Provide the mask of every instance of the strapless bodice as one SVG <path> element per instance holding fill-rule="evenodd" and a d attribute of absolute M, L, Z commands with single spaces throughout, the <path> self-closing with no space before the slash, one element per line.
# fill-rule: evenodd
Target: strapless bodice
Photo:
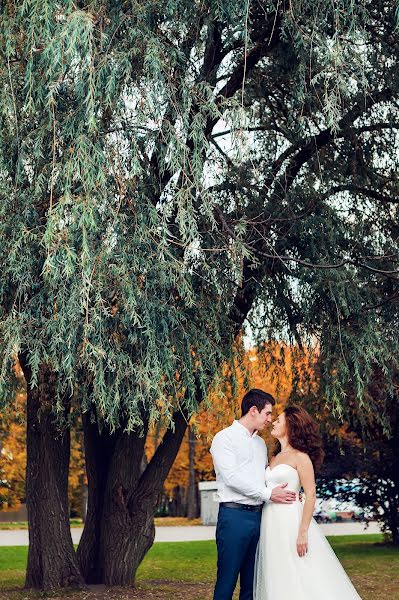
<path fill-rule="evenodd" d="M 298 493 L 301 486 L 299 477 L 298 472 L 295 468 L 290 465 L 283 463 L 281 463 L 272 468 L 267 467 L 266 472 L 266 484 L 268 488 L 273 488 L 284 483 L 287 483 L 287 489 Z"/>

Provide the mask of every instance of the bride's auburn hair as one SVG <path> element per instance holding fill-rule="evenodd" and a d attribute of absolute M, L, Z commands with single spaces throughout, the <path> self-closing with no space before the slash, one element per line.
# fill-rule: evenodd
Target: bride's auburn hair
<path fill-rule="evenodd" d="M 284 411 L 286 422 L 288 440 L 290 445 L 295 449 L 308 454 L 313 464 L 314 470 L 318 471 L 323 463 L 325 454 L 322 445 L 319 426 L 309 413 L 302 407 L 295 405 L 285 407 Z"/>

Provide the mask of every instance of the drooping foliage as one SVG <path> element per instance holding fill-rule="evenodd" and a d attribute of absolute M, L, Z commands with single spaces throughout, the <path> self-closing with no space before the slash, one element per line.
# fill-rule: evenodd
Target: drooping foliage
<path fill-rule="evenodd" d="M 251 288 L 251 277 L 259 282 L 250 320 L 259 342 L 286 335 L 300 346 L 313 347 L 318 355 L 327 403 L 342 414 L 350 408 L 345 396 L 349 387 L 364 410 L 383 418 L 372 402 L 363 403 L 363 395 L 376 365 L 380 366 L 392 391 L 392 374 L 397 363 L 398 335 L 398 160 L 397 110 L 398 80 L 396 67 L 398 47 L 394 4 L 368 3 L 337 3 L 333 21 L 326 2 L 320 9 L 320 21 L 312 17 L 316 5 L 304 3 L 295 15 L 291 10 L 283 19 L 281 35 L 267 60 L 255 67 L 244 91 L 244 105 L 251 108 L 251 115 L 242 131 L 245 158 L 229 161 L 226 179 L 214 186 L 226 224 L 232 235 L 241 231 L 245 246 L 256 258 L 256 267 L 244 259 L 243 274 L 244 288 Z M 220 156 L 225 138 L 222 131 L 214 134 Z M 289 19 L 291 38 L 283 26 Z"/>
<path fill-rule="evenodd" d="M 94 401 L 99 414 L 114 428 L 122 420 L 129 430 L 140 426 L 144 411 L 154 420 L 162 413 L 168 421 L 178 398 L 194 410 L 196 387 L 204 394 L 230 349 L 231 340 L 249 313 L 260 338 L 289 334 L 300 344 L 313 344 L 323 355 L 328 397 L 334 406 L 344 408 L 345 384 L 352 379 L 359 398 L 376 361 L 388 373 L 397 348 L 395 303 L 397 295 L 397 137 L 396 130 L 397 60 L 396 2 L 342 0 L 336 3 L 255 1 L 63 2 L 27 0 L 21 3 L 3 2 L 1 25 L 1 160 L 0 255 L 2 270 L 0 289 L 2 382 L 7 380 L 10 362 L 17 353 L 26 354 L 35 383 L 40 364 L 47 363 L 57 373 L 58 397 L 78 391 L 84 410 Z"/>
<path fill-rule="evenodd" d="M 104 1 L 5 0 L 0 7 L 0 263 L 0 367 L 2 401 L 11 376 L 10 364 L 18 355 L 27 380 L 28 446 L 27 492 L 31 534 L 26 585 L 47 589 L 86 583 L 130 584 L 154 537 L 153 517 L 159 492 L 178 451 L 190 416 L 221 371 L 226 359 L 239 352 L 242 326 L 248 322 L 257 341 L 287 340 L 316 351 L 325 387 L 322 399 L 341 412 L 351 411 L 347 390 L 358 407 L 377 367 L 384 375 L 389 390 L 398 354 L 397 106 L 398 80 L 397 2 L 338 0 L 219 0 Z M 68 420 L 72 395 L 82 407 L 89 491 L 88 516 L 76 558 L 66 516 L 69 432 L 55 423 L 51 407 Z M 170 424 L 148 466 L 142 465 L 146 430 L 160 416 Z M 370 401 L 359 413 L 385 417 Z M 294 388 L 302 382 L 293 364 Z M 283 354 L 269 359 L 284 362 Z"/>
<path fill-rule="evenodd" d="M 221 114 L 206 85 L 194 85 L 195 72 L 189 73 L 194 43 L 199 35 L 195 4 L 177 3 L 90 4 L 79 7 L 74 3 L 26 2 L 20 5 L 5 4 L 2 25 L 3 52 L 2 85 L 5 91 L 2 107 L 1 216 L 2 376 L 7 378 L 10 358 L 27 350 L 34 381 L 41 364 L 46 361 L 58 374 L 59 393 L 72 392 L 78 383 L 84 409 L 93 398 L 99 411 L 113 427 L 118 422 L 120 409 L 127 414 L 129 429 L 140 424 L 142 411 L 169 414 L 168 398 L 192 394 L 194 376 L 203 387 L 223 357 L 220 334 L 226 302 L 218 271 L 207 269 L 197 259 L 199 239 L 194 205 L 202 192 L 200 208 L 212 220 L 209 202 L 204 191 L 203 165 L 208 143 L 201 128 L 202 121 L 210 116 L 217 119 Z M 230 21 L 237 19 L 238 2 L 224 16 Z M 188 121 L 193 103 L 198 106 L 194 119 Z M 166 225 L 171 218 L 177 227 L 171 232 Z M 169 236 L 177 243 L 172 248 Z"/>

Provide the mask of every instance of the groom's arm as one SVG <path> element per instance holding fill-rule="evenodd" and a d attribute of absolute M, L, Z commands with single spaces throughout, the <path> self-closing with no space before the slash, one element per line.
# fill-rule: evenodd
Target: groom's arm
<path fill-rule="evenodd" d="M 240 466 L 236 464 L 234 453 L 228 440 L 221 436 L 219 437 L 216 436 L 213 441 L 212 446 L 210 451 L 213 459 L 215 469 L 221 477 L 226 485 L 245 496 L 249 498 L 252 498 L 260 503 L 270 500 L 272 491 L 265 486 L 259 487 L 254 483 L 254 479 L 251 472 L 246 469 L 244 465 Z"/>

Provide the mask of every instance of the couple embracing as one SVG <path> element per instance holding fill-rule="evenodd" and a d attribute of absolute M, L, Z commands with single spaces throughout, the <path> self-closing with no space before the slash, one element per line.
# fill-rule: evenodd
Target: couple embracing
<path fill-rule="evenodd" d="M 213 600 L 231 600 L 240 575 L 240 600 L 361 600 L 320 529 L 312 517 L 316 498 L 314 473 L 321 465 L 324 457 L 317 425 L 310 415 L 300 406 L 289 406 L 272 422 L 272 410 L 275 403 L 273 396 L 261 390 L 253 389 L 246 393 L 242 401 L 242 416 L 230 426 L 215 435 L 211 449 L 216 475 L 220 503 L 216 535 L 218 558 L 217 579 Z M 278 450 L 268 466 L 267 448 L 262 438 L 256 434 L 272 423 L 271 433 L 278 441 Z M 299 498 L 299 492 L 302 487 L 305 497 L 304 505 Z"/>

